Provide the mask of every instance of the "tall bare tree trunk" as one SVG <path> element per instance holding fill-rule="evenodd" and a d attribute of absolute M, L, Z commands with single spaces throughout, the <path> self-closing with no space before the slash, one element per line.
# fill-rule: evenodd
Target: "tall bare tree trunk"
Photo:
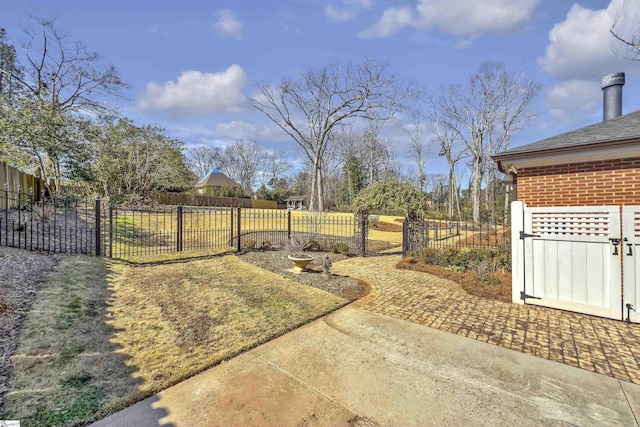
<path fill-rule="evenodd" d="M 312 167 L 312 178 L 309 198 L 310 202 L 309 207 L 310 210 L 315 210 L 317 206 L 316 188 L 317 168 L 317 158 L 315 158 Z"/>
<path fill-rule="evenodd" d="M 474 156 L 473 163 L 472 191 L 472 220 L 474 224 L 480 224 L 480 216 L 481 182 L 481 157 L 478 155 Z"/>
<path fill-rule="evenodd" d="M 448 209 L 447 216 L 452 219 L 454 213 L 455 191 L 456 193 L 455 178 L 454 169 L 450 168 L 449 174 Z"/>
<path fill-rule="evenodd" d="M 509 209 L 509 192 L 505 192 L 504 207 L 503 226 L 507 226 L 509 222 L 509 217 L 508 213 Z"/>

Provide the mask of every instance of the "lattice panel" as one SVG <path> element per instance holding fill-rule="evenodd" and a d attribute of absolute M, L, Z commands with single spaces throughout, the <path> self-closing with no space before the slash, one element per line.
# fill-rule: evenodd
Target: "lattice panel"
<path fill-rule="evenodd" d="M 634 211 L 634 222 L 633 231 L 634 237 L 640 237 L 640 211 L 636 211 L 635 213 Z"/>
<path fill-rule="evenodd" d="M 532 215 L 533 224 L 532 225 L 534 234 L 575 236 L 582 236 L 605 237 L 609 236 L 609 213 L 586 212 L 582 213 L 577 212 L 557 213 L 538 213 L 534 212 Z M 636 232 L 638 233 L 640 222 L 636 218 Z"/>

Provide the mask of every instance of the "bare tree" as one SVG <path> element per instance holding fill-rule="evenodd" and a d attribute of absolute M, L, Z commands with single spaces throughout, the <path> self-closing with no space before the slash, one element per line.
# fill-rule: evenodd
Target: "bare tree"
<path fill-rule="evenodd" d="M 497 170 L 496 164 L 491 160 L 490 156 L 510 148 L 511 138 L 514 133 L 522 129 L 535 117 L 535 113 L 531 108 L 531 104 L 541 91 L 541 87 L 522 71 L 514 73 L 498 65 L 495 70 L 497 77 L 497 92 L 500 109 L 499 119 L 491 135 L 487 159 L 490 163 L 489 172 L 487 176 L 487 186 L 488 204 L 495 205 L 496 186 L 498 181 L 496 176 Z M 509 195 L 505 192 L 504 213 L 508 212 Z"/>
<path fill-rule="evenodd" d="M 439 156 L 445 157 L 449 168 L 448 179 L 448 217 L 453 218 L 455 209 L 458 219 L 461 219 L 461 213 L 460 200 L 456 175 L 456 164 L 467 154 L 464 145 L 459 137 L 461 131 L 456 127 L 460 125 L 454 121 L 447 121 L 443 114 L 441 114 L 441 108 L 445 108 L 447 93 L 442 91 L 436 100 L 432 96 L 427 97 L 429 109 L 428 115 L 431 128 L 435 140 L 440 146 Z"/>
<path fill-rule="evenodd" d="M 21 84 L 22 88 L 31 96 L 47 101 L 50 105 L 63 111 L 76 109 L 103 110 L 108 109 L 105 103 L 106 99 L 121 95 L 121 90 L 129 86 L 121 80 L 117 71 L 113 66 L 99 67 L 100 57 L 96 52 L 91 52 L 80 42 L 69 43 L 65 35 L 57 29 L 53 20 L 37 19 L 33 27 L 25 30 L 26 40 L 21 44 L 25 56 L 19 73 L 17 68 L 0 68 L 0 73 L 7 75 Z"/>
<path fill-rule="evenodd" d="M 221 168 L 227 175 L 239 183 L 243 190 L 248 194 L 253 194 L 253 186 L 257 177 L 257 174 L 263 162 L 263 151 L 260 146 L 256 141 L 245 139 L 240 139 L 225 148 L 221 158 Z"/>
<path fill-rule="evenodd" d="M 438 210 L 443 203 L 449 177 L 445 174 L 437 173 L 432 173 L 425 176 L 425 191 L 431 195 L 431 200 L 434 204 Z"/>
<path fill-rule="evenodd" d="M 33 27 L 25 31 L 27 37 L 21 44 L 21 50 L 7 49 L 5 41 L 0 41 L 3 59 L 0 63 L 0 74 L 2 78 L 2 91 L 6 91 L 6 83 L 10 83 L 13 96 L 11 112 L 17 118 L 10 123 L 12 139 L 18 140 L 20 150 L 38 164 L 36 173 L 53 192 L 59 188 L 62 172 L 66 174 L 85 144 L 81 137 L 70 128 L 82 121 L 77 111 L 112 112 L 107 103 L 109 98 L 119 97 L 123 89 L 129 87 L 121 80 L 114 66 L 101 67 L 98 53 L 91 52 L 80 42 L 71 43 L 55 26 L 55 21 L 36 19 Z M 32 131 L 38 127 L 38 136 Z"/>
<path fill-rule="evenodd" d="M 417 88 L 412 90 L 409 96 L 410 100 L 410 104 L 407 109 L 407 117 L 402 128 L 409 136 L 411 143 L 411 149 L 416 166 L 418 186 L 424 192 L 426 183 L 426 165 L 430 147 L 429 146 L 430 142 L 427 121 L 428 114 L 425 110 L 428 96 L 424 88 Z"/>
<path fill-rule="evenodd" d="M 306 69 L 298 79 L 286 79 L 279 85 L 263 83 L 258 86 L 258 96 L 251 101 L 252 106 L 263 113 L 294 140 L 302 149 L 312 165 L 312 179 L 310 199 L 310 208 L 323 210 L 324 181 L 322 171 L 325 154 L 331 141 L 331 134 L 337 126 L 355 119 L 382 120 L 391 116 L 396 108 L 399 94 L 396 78 L 388 73 L 388 64 L 380 64 L 367 60 L 357 65 L 336 63 L 317 69 Z"/>
<path fill-rule="evenodd" d="M 276 189 L 280 177 L 291 168 L 284 152 L 279 151 L 264 152 L 264 157 L 262 179 L 262 184 L 270 186 L 272 189 Z"/>
<path fill-rule="evenodd" d="M 384 122 L 378 121 L 371 121 L 369 129 L 362 134 L 361 139 L 361 148 L 363 152 L 364 165 L 366 169 L 367 177 L 367 185 L 372 185 L 377 181 L 397 178 L 400 174 L 400 168 L 397 162 L 397 158 L 395 150 L 397 146 L 384 139 L 379 136 L 380 130 Z"/>
<path fill-rule="evenodd" d="M 205 176 L 209 171 L 215 167 L 221 167 L 221 151 L 219 147 L 201 146 L 189 148 L 186 154 L 188 166 L 193 173 L 200 178 Z"/>
<path fill-rule="evenodd" d="M 471 184 L 472 218 L 474 223 L 478 223 L 480 218 L 481 187 L 488 163 L 489 155 L 510 141 L 512 134 L 522 126 L 531 116 L 529 108 L 532 100 L 539 91 L 539 87 L 522 74 L 513 74 L 502 65 L 494 63 L 483 63 L 477 73 L 471 77 L 465 85 L 451 85 L 446 95 L 439 98 L 438 104 L 440 120 L 463 141 L 471 160 Z"/>
<path fill-rule="evenodd" d="M 640 60 L 640 3 L 636 0 L 624 0 L 622 6 L 618 12 L 611 28 L 610 32 L 613 37 L 611 45 L 611 51 L 616 55 L 631 60 L 636 61 Z"/>

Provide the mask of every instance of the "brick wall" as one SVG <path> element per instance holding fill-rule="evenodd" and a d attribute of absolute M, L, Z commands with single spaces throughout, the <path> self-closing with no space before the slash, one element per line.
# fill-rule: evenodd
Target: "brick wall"
<path fill-rule="evenodd" d="M 640 205 L 640 158 L 577 163 L 526 168 L 519 169 L 517 179 L 517 199 L 524 202 L 529 206 L 564 206 L 601 205 Z"/>

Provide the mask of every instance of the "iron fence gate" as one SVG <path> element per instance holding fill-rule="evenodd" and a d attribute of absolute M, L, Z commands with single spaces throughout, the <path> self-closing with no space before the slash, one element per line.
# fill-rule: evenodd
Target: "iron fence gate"
<path fill-rule="evenodd" d="M 511 243 L 510 225 L 498 223 L 497 220 L 492 223 L 487 222 L 478 224 L 462 221 L 441 220 L 417 217 L 418 218 L 406 218 L 403 222 L 403 236 L 402 253 L 403 257 L 411 256 L 425 249 L 464 248 L 497 249 L 508 250 Z"/>

